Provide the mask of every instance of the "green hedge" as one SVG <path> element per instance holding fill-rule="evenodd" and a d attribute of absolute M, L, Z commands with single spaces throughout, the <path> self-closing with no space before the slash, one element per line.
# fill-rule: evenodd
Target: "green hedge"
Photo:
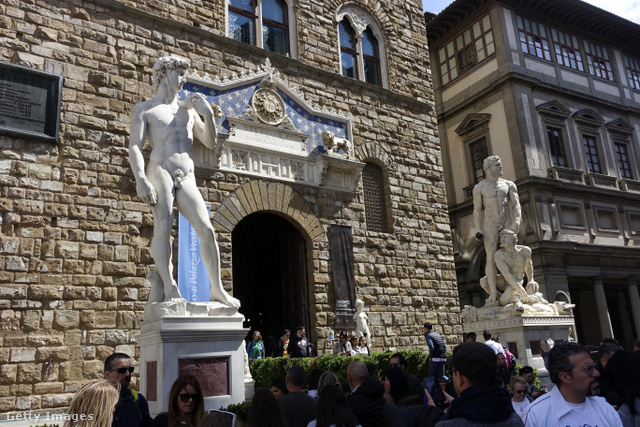
<path fill-rule="evenodd" d="M 301 366 L 305 371 L 308 377 L 310 372 L 314 369 L 321 369 L 334 373 L 338 378 L 344 389 L 348 390 L 346 371 L 349 364 L 355 360 L 360 360 L 368 366 L 369 374 L 383 380 L 385 371 L 389 368 L 389 361 L 393 353 L 388 351 L 381 353 L 373 353 L 369 356 L 336 356 L 329 354 L 314 358 L 299 358 L 291 359 L 287 357 L 259 359 L 250 360 L 250 370 L 257 388 L 269 387 L 273 380 L 280 377 L 285 377 L 289 367 L 296 365 Z M 428 353 L 418 350 L 401 352 L 407 361 L 406 371 L 420 378 L 428 377 Z"/>

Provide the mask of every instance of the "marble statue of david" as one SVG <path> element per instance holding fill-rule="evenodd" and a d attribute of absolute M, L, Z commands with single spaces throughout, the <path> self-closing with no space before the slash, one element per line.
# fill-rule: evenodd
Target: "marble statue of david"
<path fill-rule="evenodd" d="M 178 92 L 182 90 L 189 61 L 168 55 L 159 59 L 153 67 L 153 84 L 157 94 L 153 99 L 138 103 L 133 110 L 129 146 L 130 163 L 136 180 L 137 195 L 145 202 L 150 204 L 154 220 L 154 230 L 151 248 L 156 270 L 162 281 L 165 301 L 182 299 L 173 277 L 171 235 L 173 223 L 173 203 L 194 228 L 201 242 L 201 256 L 206 266 L 210 284 L 210 301 L 217 301 L 236 308 L 240 306 L 239 301 L 228 294 L 223 288 L 220 276 L 220 257 L 214 229 L 210 221 L 206 205 L 197 187 L 194 172 L 194 163 L 191 156 L 194 137 L 212 150 L 217 142 L 217 131 L 214 120 L 221 115 L 219 106 L 212 108 L 202 94 L 195 93 L 183 101 L 178 100 Z M 149 140 L 152 150 L 146 168 L 142 150 L 145 140 Z"/>

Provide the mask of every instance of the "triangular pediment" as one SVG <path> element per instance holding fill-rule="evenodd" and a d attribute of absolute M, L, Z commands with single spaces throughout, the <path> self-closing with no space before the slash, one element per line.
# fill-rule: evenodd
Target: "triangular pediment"
<path fill-rule="evenodd" d="M 565 119 L 570 116 L 571 112 L 559 102 L 555 100 L 553 100 L 536 106 L 536 110 L 542 115 L 550 116 L 562 119 Z"/>
<path fill-rule="evenodd" d="M 484 129 L 484 125 L 489 122 L 491 118 L 491 114 L 485 113 L 471 113 L 465 117 L 459 126 L 454 130 L 458 135 L 462 136 L 476 130 L 481 125 Z"/>
<path fill-rule="evenodd" d="M 628 122 L 621 118 L 618 118 L 607 123 L 605 126 L 609 132 L 615 133 L 623 135 L 628 136 L 633 134 L 633 129 Z"/>

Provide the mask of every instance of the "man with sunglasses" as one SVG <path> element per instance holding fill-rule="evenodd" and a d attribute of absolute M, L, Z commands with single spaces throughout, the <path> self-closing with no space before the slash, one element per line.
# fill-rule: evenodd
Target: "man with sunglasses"
<path fill-rule="evenodd" d="M 114 413 L 112 427 L 149 427 L 153 424 L 150 416 L 148 403 L 143 395 L 132 389 L 128 388 L 134 368 L 128 355 L 123 353 L 114 353 L 107 358 L 104 363 L 104 377 L 109 380 L 115 385 L 120 385 L 120 397 Z"/>
<path fill-rule="evenodd" d="M 598 380 L 599 374 L 586 348 L 578 343 L 570 342 L 563 342 L 554 346 L 549 353 L 548 369 L 551 381 L 556 385 L 552 391 L 534 401 L 526 411 L 523 416 L 526 426 L 604 426 L 613 427 L 622 426 L 621 419 L 613 407 L 607 403 L 604 398 L 595 396 L 598 392 Z"/>

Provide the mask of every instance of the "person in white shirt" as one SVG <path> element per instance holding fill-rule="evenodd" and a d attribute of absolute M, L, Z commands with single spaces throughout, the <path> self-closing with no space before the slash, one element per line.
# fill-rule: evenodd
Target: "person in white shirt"
<path fill-rule="evenodd" d="M 501 353 L 506 356 L 503 348 L 501 344 L 493 340 L 489 331 L 485 330 L 484 332 L 483 330 L 483 337 L 485 340 L 485 344 L 489 346 L 489 347 L 493 349 L 496 355 L 500 353 Z"/>
<path fill-rule="evenodd" d="M 531 403 L 527 397 L 528 385 L 524 378 L 520 377 L 512 377 L 512 378 L 508 386 L 508 389 L 512 396 L 511 402 L 514 409 L 517 414 L 522 417 L 523 414 L 528 407 Z"/>
<path fill-rule="evenodd" d="M 540 397 L 531 404 L 522 417 L 527 427 L 537 427 L 560 426 L 564 427 L 593 426 L 622 427 L 621 419 L 613 407 L 607 403 L 605 399 L 597 396 L 599 375 L 586 348 L 580 344 L 572 342 L 557 343 L 550 352 L 548 364 L 551 381 L 556 385 L 551 392 Z"/>

